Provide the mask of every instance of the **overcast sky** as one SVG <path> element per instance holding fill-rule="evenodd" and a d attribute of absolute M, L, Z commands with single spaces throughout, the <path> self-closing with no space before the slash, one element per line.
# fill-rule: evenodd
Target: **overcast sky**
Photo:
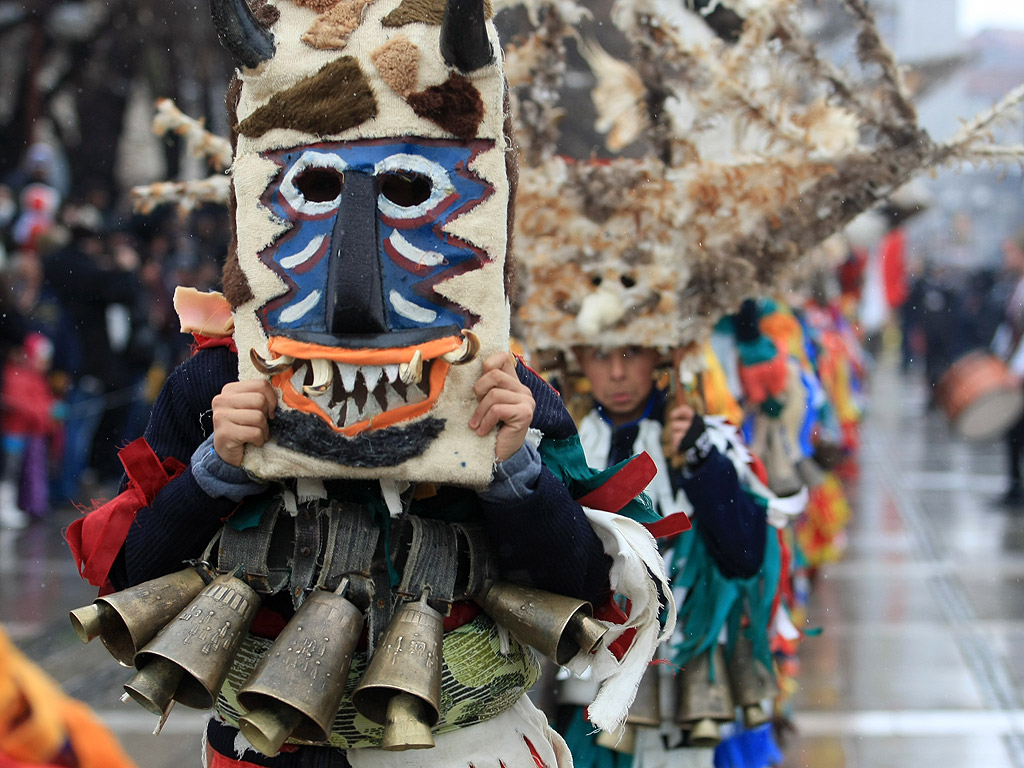
<path fill-rule="evenodd" d="M 1024 29 L 1024 0 L 959 0 L 959 11 L 958 26 L 962 34 L 971 34 L 984 27 L 1018 28 Z"/>

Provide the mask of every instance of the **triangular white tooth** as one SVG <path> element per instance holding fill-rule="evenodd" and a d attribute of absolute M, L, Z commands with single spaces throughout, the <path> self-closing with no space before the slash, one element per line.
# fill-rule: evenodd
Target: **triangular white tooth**
<path fill-rule="evenodd" d="M 383 412 L 372 391 L 368 396 L 361 415 L 363 420 L 366 420 Z"/>
<path fill-rule="evenodd" d="M 362 420 L 355 403 L 351 398 L 346 401 L 347 405 L 344 423 L 342 426 L 346 427 L 356 423 Z"/>
<path fill-rule="evenodd" d="M 339 421 L 341 416 L 341 412 L 345 402 L 341 402 L 330 406 L 329 410 L 329 414 L 332 420 L 336 425 Z"/>
<path fill-rule="evenodd" d="M 388 411 L 402 406 L 406 404 L 406 400 L 391 386 L 385 386 L 385 391 L 387 407 Z"/>
<path fill-rule="evenodd" d="M 383 369 L 388 381 L 392 383 L 395 382 L 399 374 L 399 365 L 397 364 L 389 364 L 384 366 Z"/>
<path fill-rule="evenodd" d="M 376 387 L 383 373 L 383 366 L 364 365 L 359 368 L 363 375 L 367 390 L 372 392 Z"/>
<path fill-rule="evenodd" d="M 351 392 L 355 389 L 356 376 L 358 369 L 356 366 L 339 362 L 335 364 L 339 375 L 341 379 L 343 387 L 347 392 Z"/>

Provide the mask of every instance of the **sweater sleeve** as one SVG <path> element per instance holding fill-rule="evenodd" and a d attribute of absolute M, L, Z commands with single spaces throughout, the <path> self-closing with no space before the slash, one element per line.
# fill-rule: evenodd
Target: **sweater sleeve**
<path fill-rule="evenodd" d="M 181 568 L 185 560 L 199 557 L 225 518 L 231 514 L 238 503 L 226 498 L 211 498 L 197 483 L 190 464 L 193 452 L 205 440 L 210 421 L 203 416 L 210 410 L 213 398 L 227 382 L 236 379 L 236 356 L 225 348 L 214 348 L 199 352 L 172 372 L 154 405 L 144 436 L 160 459 L 172 456 L 187 466 L 184 472 L 169 482 L 158 492 L 151 505 L 139 510 L 129 532 L 124 546 L 111 571 L 111 582 L 119 589 L 157 577 Z"/>
<path fill-rule="evenodd" d="M 526 493 L 515 497 L 480 495 L 483 516 L 504 578 L 556 593 L 601 603 L 608 592 L 610 562 L 582 507 L 572 498 L 564 484 L 547 468 L 541 467 L 534 480 L 525 486 Z M 532 390 L 536 404 L 532 427 L 557 437 L 565 437 L 564 431 L 576 429 L 556 392 L 523 365 L 516 368 L 521 381 Z"/>
<path fill-rule="evenodd" d="M 722 574 L 728 578 L 749 578 L 759 571 L 763 561 L 767 531 L 767 519 L 764 511 L 742 488 L 735 468 L 728 458 L 712 447 L 709 454 L 694 474 L 676 479 L 694 507 L 694 526 L 703 539 Z"/>

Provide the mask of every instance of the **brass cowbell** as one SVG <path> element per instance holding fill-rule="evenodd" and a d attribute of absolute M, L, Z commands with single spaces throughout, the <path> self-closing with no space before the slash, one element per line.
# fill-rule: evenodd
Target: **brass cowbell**
<path fill-rule="evenodd" d="M 505 582 L 496 582 L 489 585 L 477 601 L 488 615 L 507 630 L 519 641 L 533 648 L 563 666 L 579 652 L 592 653 L 608 631 L 605 626 L 592 617 L 592 606 L 586 601 Z"/>
<path fill-rule="evenodd" d="M 353 704 L 359 713 L 376 723 L 384 725 L 382 749 L 392 751 L 434 747 L 431 729 L 440 718 L 443 627 L 443 616 L 427 604 L 427 592 L 416 602 L 405 602 L 398 608 L 384 632 L 364 674 L 352 695 Z"/>
<path fill-rule="evenodd" d="M 131 666 L 137 652 L 156 635 L 159 630 L 179 613 L 203 588 L 206 582 L 195 568 L 188 568 L 97 599 L 89 605 L 71 611 L 69 618 L 76 633 L 83 642 L 87 643 L 98 636 L 111 655 L 122 665 Z"/>
<path fill-rule="evenodd" d="M 128 694 L 146 709 L 156 714 L 164 714 L 173 699 L 189 707 L 204 709 L 212 707 L 227 675 L 231 662 L 259 607 L 259 596 L 246 583 L 231 575 L 221 575 L 203 589 L 199 595 L 145 647 L 135 656 L 135 665 L 139 670 L 124 686 Z"/>
<path fill-rule="evenodd" d="M 690 731 L 689 745 L 709 747 L 720 743 L 719 723 L 730 722 L 735 719 L 735 710 L 728 683 L 725 660 L 720 645 L 716 643 L 713 649 L 702 652 L 689 661 L 680 675 L 679 706 L 676 718 L 677 724 Z M 715 681 L 710 681 L 710 665 L 712 653 L 714 657 Z"/>
<path fill-rule="evenodd" d="M 341 594 L 348 582 L 344 580 L 342 587 L 335 593 L 321 590 L 311 593 L 281 633 L 238 693 L 238 701 L 249 712 L 239 719 L 239 728 L 250 744 L 267 756 L 274 756 L 289 737 L 316 742 L 328 741 L 332 722 L 341 704 L 354 650 L 361 635 L 363 624 L 363 613 Z"/>
<path fill-rule="evenodd" d="M 741 633 L 735 640 L 732 654 L 727 662 L 732 695 L 737 705 L 742 708 L 745 726 L 749 728 L 754 728 L 767 722 L 770 718 L 762 706 L 762 702 L 773 695 L 773 685 L 767 672 L 754 656 L 753 643 L 745 634 Z"/>

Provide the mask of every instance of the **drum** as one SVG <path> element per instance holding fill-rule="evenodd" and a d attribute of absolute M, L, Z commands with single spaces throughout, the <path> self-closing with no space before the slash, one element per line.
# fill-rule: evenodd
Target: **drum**
<path fill-rule="evenodd" d="M 986 352 L 974 351 L 960 358 L 944 373 L 936 388 L 936 398 L 953 428 L 959 435 L 968 440 L 989 440 L 1004 435 L 1024 412 L 1024 391 L 1000 359 Z"/>

